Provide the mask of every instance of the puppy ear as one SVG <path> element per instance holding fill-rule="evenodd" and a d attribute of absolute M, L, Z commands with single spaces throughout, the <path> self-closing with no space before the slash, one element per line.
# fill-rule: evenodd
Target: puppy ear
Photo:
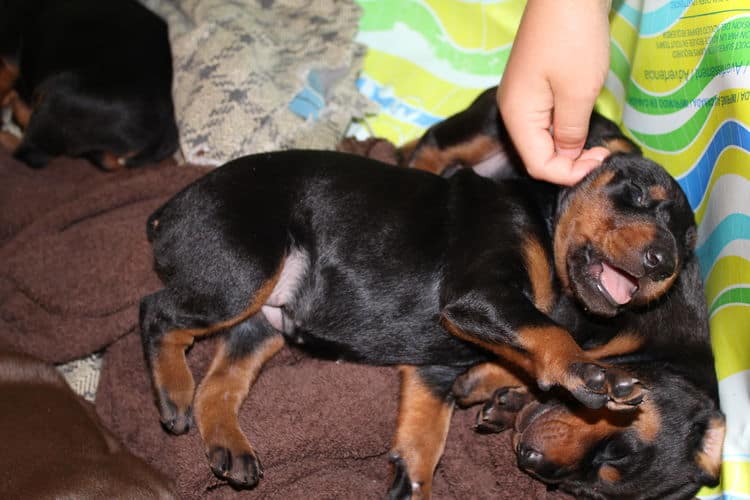
<path fill-rule="evenodd" d="M 718 485 L 722 458 L 722 451 L 726 430 L 726 423 L 723 415 L 716 411 L 709 419 L 701 444 L 696 454 L 696 461 L 701 472 L 701 483 L 711 486 Z"/>

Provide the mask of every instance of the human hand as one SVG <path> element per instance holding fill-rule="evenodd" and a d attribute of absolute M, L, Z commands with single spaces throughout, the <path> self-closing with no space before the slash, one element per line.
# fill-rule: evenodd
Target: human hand
<path fill-rule="evenodd" d="M 507 130 L 528 172 L 532 177 L 559 184 L 572 185 L 597 166 L 609 153 L 605 148 L 597 147 L 583 150 L 593 106 L 606 78 L 609 68 L 609 26 L 608 15 L 612 0 L 528 0 L 497 95 L 498 104 Z"/>

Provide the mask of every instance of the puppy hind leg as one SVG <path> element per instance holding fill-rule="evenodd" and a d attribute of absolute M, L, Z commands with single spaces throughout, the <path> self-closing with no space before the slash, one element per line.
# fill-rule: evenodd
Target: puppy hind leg
<path fill-rule="evenodd" d="M 192 405 L 195 383 L 185 357 L 185 351 L 193 342 L 194 337 L 188 329 L 179 326 L 198 326 L 196 321 L 191 321 L 181 312 L 169 291 L 165 289 L 143 298 L 140 307 L 140 324 L 142 345 L 154 388 L 161 422 L 165 429 L 174 434 L 181 434 L 187 432 L 192 424 Z"/>
<path fill-rule="evenodd" d="M 283 336 L 274 330 L 261 313 L 230 329 L 228 337 L 219 347 L 206 376 L 198 388 L 195 399 L 195 412 L 197 425 L 201 434 L 211 469 L 218 478 L 225 479 L 236 488 L 252 488 L 263 475 L 262 466 L 253 448 L 239 426 L 238 412 L 252 385 L 257 378 L 264 364 L 280 350 L 284 344 Z"/>
<path fill-rule="evenodd" d="M 533 381 L 510 362 L 497 361 L 479 364 L 474 366 L 457 378 L 452 387 L 452 393 L 460 407 L 467 407 L 490 400 L 498 388 L 507 387 L 524 387 Z"/>
<path fill-rule="evenodd" d="M 173 291 L 168 288 L 144 298 L 141 303 L 140 322 L 143 347 L 152 378 L 163 425 L 170 433 L 181 434 L 188 430 L 192 422 L 192 401 L 195 385 L 192 375 L 186 361 L 185 352 L 195 339 L 220 331 L 229 329 L 256 315 L 268 299 L 279 279 L 283 263 L 275 274 L 265 279 L 260 280 L 245 309 L 227 319 L 220 320 L 209 316 L 204 312 L 194 312 L 181 306 Z"/>
<path fill-rule="evenodd" d="M 394 467 L 394 479 L 388 495 L 388 499 L 428 499 L 431 494 L 433 474 L 439 460 L 443 453 L 454 405 L 450 392 L 451 385 L 460 372 L 449 373 L 451 369 L 440 367 L 421 367 L 405 366 L 400 368 L 401 376 L 401 390 L 397 428 L 391 453 L 390 460 Z"/>

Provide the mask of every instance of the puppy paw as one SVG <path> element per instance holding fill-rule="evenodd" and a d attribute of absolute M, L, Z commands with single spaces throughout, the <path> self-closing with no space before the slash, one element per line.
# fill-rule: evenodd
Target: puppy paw
<path fill-rule="evenodd" d="M 406 462 L 397 452 L 392 452 L 389 457 L 389 460 L 393 466 L 394 471 L 394 476 L 392 484 L 387 495 L 387 500 L 422 500 L 430 498 L 429 492 L 423 491 L 421 482 L 413 481 L 409 474 Z"/>
<path fill-rule="evenodd" d="M 457 405 L 462 408 L 466 408 L 485 400 L 480 398 L 483 395 L 475 395 L 478 384 L 478 380 L 468 374 L 464 374 L 455 380 L 452 386 L 451 393 Z"/>
<path fill-rule="evenodd" d="M 192 397 L 192 392 L 189 396 L 180 393 L 172 394 L 163 389 L 159 391 L 159 399 L 158 404 L 160 415 L 160 421 L 163 428 L 172 434 L 179 435 L 188 432 L 193 424 L 193 410 L 191 401 Z"/>
<path fill-rule="evenodd" d="M 572 387 L 568 387 L 572 395 L 579 401 L 586 406 L 593 409 L 601 408 L 606 405 L 609 399 L 606 388 L 606 369 L 602 366 L 592 363 L 578 362 L 569 366 L 569 376 L 573 380 Z"/>
<path fill-rule="evenodd" d="M 565 388 L 580 402 L 589 408 L 598 409 L 606 406 L 615 411 L 631 409 L 642 402 L 646 391 L 639 381 L 622 369 L 585 361 L 579 361 L 570 364 L 560 383 Z M 539 387 L 544 390 L 548 390 L 552 384 L 540 382 Z"/>
<path fill-rule="evenodd" d="M 625 411 L 635 409 L 644 399 L 648 391 L 637 379 L 625 371 L 617 368 L 609 367 L 606 376 L 609 399 L 607 403 L 607 408 L 616 411 Z"/>
<path fill-rule="evenodd" d="M 387 498 L 389 500 L 406 500 L 411 498 L 412 494 L 412 487 L 406 464 L 406 462 L 397 454 L 391 454 L 389 460 L 393 467 L 393 481 L 388 493 Z"/>
<path fill-rule="evenodd" d="M 254 451 L 249 449 L 241 450 L 232 450 L 223 446 L 212 446 L 207 454 L 211 470 L 219 478 L 225 480 L 234 488 L 243 489 L 253 488 L 263 476 L 263 468 L 261 463 Z"/>
<path fill-rule="evenodd" d="M 504 387 L 496 390 L 492 397 L 485 403 L 483 407 L 477 414 L 474 430 L 481 433 L 498 433 L 513 427 L 517 412 L 521 410 L 526 404 L 533 400 L 533 396 L 524 387 Z"/>

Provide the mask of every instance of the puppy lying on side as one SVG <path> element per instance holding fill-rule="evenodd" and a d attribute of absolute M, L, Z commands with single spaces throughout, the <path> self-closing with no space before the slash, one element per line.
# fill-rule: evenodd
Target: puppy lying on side
<path fill-rule="evenodd" d="M 459 168 L 472 168 L 480 175 L 496 180 L 527 175 L 502 121 L 496 102 L 497 87 L 492 87 L 483 92 L 464 110 L 430 127 L 420 138 L 399 147 L 393 155 L 399 165 L 428 171 L 448 177 Z M 590 117 L 589 132 L 584 147 L 602 146 L 612 152 L 640 153 L 640 149 L 622 133 L 616 124 L 595 112 Z M 344 149 L 353 149 L 355 145 L 343 142 Z M 386 149 L 383 145 L 379 145 L 380 150 Z"/>
<path fill-rule="evenodd" d="M 124 450 L 100 423 L 92 407 L 75 395 L 59 373 L 51 366 L 27 356 L 0 350 L 0 435 L 3 451 L 0 455 L 0 498 L 96 498 L 169 499 L 176 498 L 171 486 L 165 478 L 142 461 Z"/>
<path fill-rule="evenodd" d="M 490 433 L 512 428 L 519 465 L 538 478 L 585 498 L 690 498 L 702 484 L 717 483 L 725 425 L 719 409 L 717 385 L 703 288 L 697 260 L 689 249 L 694 243 L 688 239 L 680 276 L 666 296 L 606 320 L 585 312 L 587 301 L 559 300 L 549 312 L 550 318 L 571 330 L 578 344 L 602 361 L 625 368 L 650 390 L 645 403 L 630 415 L 590 409 L 538 391 L 522 369 L 523 361 L 514 360 L 511 353 L 504 362 L 476 366 L 457 380 L 453 392 L 462 406 L 486 402 L 477 416 L 477 430 Z M 430 128 L 421 138 L 398 149 L 400 164 L 448 176 L 465 167 L 496 180 L 526 176 L 499 116 L 495 100 L 495 87 L 483 92 L 467 109 Z M 569 216 L 588 231 L 613 232 L 628 211 L 633 218 L 650 211 L 663 222 L 672 217 L 668 197 L 657 195 L 675 189 L 662 173 L 653 177 L 640 172 L 624 178 L 605 193 L 606 225 L 588 207 L 580 207 Z M 613 151 L 637 154 L 641 152 L 613 123 L 594 112 L 585 147 L 603 146 Z M 628 239 L 613 240 L 603 256 L 589 255 L 584 260 L 595 286 L 605 286 L 605 262 L 626 259 Z M 573 288 L 586 287 L 586 280 L 570 283 Z"/>
<path fill-rule="evenodd" d="M 161 160 L 173 154 L 177 147 L 178 139 L 171 94 L 172 78 L 172 60 L 166 23 L 135 0 L 25 0 L 0 3 L 0 103 L 12 108 L 15 119 L 24 130 L 23 138 L 15 149 L 14 156 L 33 167 L 43 167 L 52 157 L 63 155 L 86 158 L 102 168 L 112 170 Z M 16 142 L 6 132 L 2 142 L 6 147 L 14 147 Z"/>
<path fill-rule="evenodd" d="M 580 498 L 692 498 L 700 486 L 718 484 L 725 424 L 719 409 L 717 385 L 710 342 L 707 317 L 698 265 L 694 257 L 683 265 L 682 271 L 667 295 L 645 306 L 604 321 L 586 314 L 579 305 L 563 300 L 550 311 L 550 317 L 573 331 L 575 340 L 591 355 L 605 363 L 625 369 L 649 390 L 643 401 L 634 412 L 616 412 L 587 408 L 559 394 L 540 392 L 519 367 L 525 363 L 508 356 L 504 362 L 478 365 L 459 378 L 454 386 L 454 394 L 462 407 L 485 402 L 477 417 L 477 431 L 496 432 L 511 428 L 519 466 L 534 476 L 550 484 L 556 484 Z"/>
<path fill-rule="evenodd" d="M 630 419 L 634 433 L 650 443 L 672 429 L 660 421 L 662 399 L 649 397 L 648 388 L 617 362 L 644 344 L 637 328 L 610 333 L 608 346 L 587 354 L 574 339 L 576 321 L 584 312 L 610 318 L 633 308 L 662 320 L 673 302 L 684 300 L 680 270 L 694 264 L 695 227 L 692 213 L 680 188 L 662 168 L 638 155 L 614 155 L 575 187 L 564 189 L 523 178 L 495 183 L 465 168 L 447 179 L 412 169 L 397 168 L 348 154 L 314 151 L 291 151 L 249 156 L 232 161 L 189 186 L 150 217 L 147 230 L 164 289 L 141 300 L 141 331 L 163 425 L 174 434 L 186 432 L 195 418 L 212 471 L 237 487 L 253 487 L 262 476 L 261 461 L 237 424 L 237 411 L 264 363 L 287 342 L 318 356 L 382 365 L 400 365 L 403 378 L 398 422 L 391 457 L 396 473 L 389 495 L 394 498 L 429 497 L 433 472 L 443 449 L 454 400 L 451 389 L 457 378 L 469 368 L 500 356 L 515 361 L 541 388 L 560 387 L 586 407 Z M 721 417 L 709 398 L 696 397 L 707 411 L 696 416 L 694 437 L 674 469 L 706 472 L 697 482 L 714 482 L 718 457 L 712 442 Z M 223 343 L 197 392 L 184 352 L 197 338 L 220 332 Z M 660 474 L 664 491 L 685 485 L 686 477 Z M 554 318 L 569 310 L 568 325 Z M 651 463 L 647 452 L 639 458 Z"/>

